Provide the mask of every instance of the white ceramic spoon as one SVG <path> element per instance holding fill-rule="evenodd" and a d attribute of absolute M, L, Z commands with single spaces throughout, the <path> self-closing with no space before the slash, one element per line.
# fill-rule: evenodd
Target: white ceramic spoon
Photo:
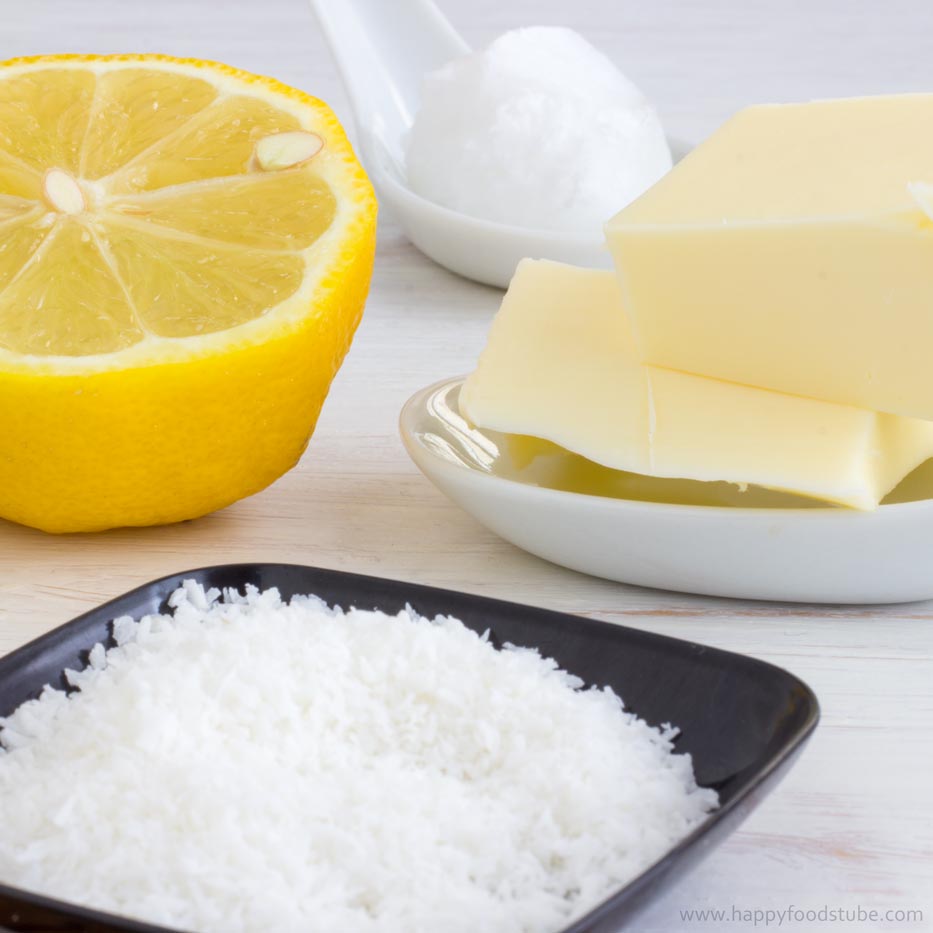
<path fill-rule="evenodd" d="M 417 195 L 408 187 L 405 166 L 405 139 L 419 105 L 422 76 L 470 49 L 430 0 L 310 0 L 343 79 L 353 108 L 361 157 L 382 202 L 388 206 L 410 240 L 429 257 L 454 272 L 482 283 L 506 287 L 520 258 L 547 258 L 579 265 L 608 267 L 611 261 L 600 230 L 588 235 L 542 231 L 483 220 L 440 206 Z"/>

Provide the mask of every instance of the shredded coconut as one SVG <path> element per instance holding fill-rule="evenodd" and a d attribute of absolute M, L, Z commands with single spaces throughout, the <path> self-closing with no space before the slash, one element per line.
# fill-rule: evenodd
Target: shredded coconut
<path fill-rule="evenodd" d="M 49 687 L 0 722 L 0 881 L 73 902 L 187 930 L 370 933 L 554 932 L 582 914 L 669 849 L 716 807 L 716 793 L 696 786 L 689 757 L 672 753 L 673 728 L 655 729 L 625 710 L 610 689 L 589 689 L 533 650 L 509 647 L 501 651 L 454 619 L 329 608 L 314 596 L 282 601 L 276 590 L 219 593 L 188 581 L 168 600 L 173 613 L 113 622 L 114 647 L 94 646 L 85 670 L 68 673 L 71 694 Z"/>

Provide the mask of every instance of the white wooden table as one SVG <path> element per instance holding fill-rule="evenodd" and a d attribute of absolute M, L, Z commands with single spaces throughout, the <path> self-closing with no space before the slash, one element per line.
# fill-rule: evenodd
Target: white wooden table
<path fill-rule="evenodd" d="M 419 255 L 383 216 L 371 298 L 352 352 L 338 377 L 309 451 L 299 466 L 270 489 L 221 513 L 181 526 L 59 538 L 0 522 L 0 650 L 4 653 L 103 600 L 159 575 L 205 564 L 242 560 L 292 561 L 395 577 L 552 607 L 746 652 L 787 667 L 810 683 L 823 701 L 823 723 L 792 774 L 736 834 L 643 918 L 640 931 L 753 930 L 765 925 L 740 919 L 741 912 L 794 907 L 925 911 L 923 922 L 842 923 L 848 930 L 933 928 L 933 604 L 864 609 L 751 604 L 650 591 L 595 580 L 546 564 L 503 543 L 452 506 L 413 469 L 396 435 L 396 415 L 409 393 L 430 382 L 472 368 L 500 294 L 458 279 Z M 697 140 L 746 102 L 933 89 L 933 4 L 925 0 L 628 0 L 448 0 L 440 4 L 472 43 L 481 43 L 505 28 L 536 23 L 573 25 L 611 54 L 657 103 L 672 135 Z M 0 57 L 58 51 L 153 51 L 213 58 L 281 78 L 327 99 L 349 120 L 343 91 L 304 0 L 0 0 Z M 725 921 L 690 921 L 682 910 L 724 908 Z M 811 932 L 833 924 L 785 919 L 781 927 Z"/>

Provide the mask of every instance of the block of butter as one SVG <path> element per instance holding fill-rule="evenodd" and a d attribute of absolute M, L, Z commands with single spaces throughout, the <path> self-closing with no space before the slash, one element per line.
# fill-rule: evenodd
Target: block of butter
<path fill-rule="evenodd" d="M 863 408 L 933 419 L 933 188 L 933 93 L 752 107 L 737 114 L 648 191 L 608 222 L 607 235 L 645 363 Z"/>
<path fill-rule="evenodd" d="M 612 271 L 583 269 L 547 261 L 524 260 L 519 266 L 492 327 L 486 347 L 460 394 L 461 413 L 480 428 L 546 439 L 607 467 L 654 476 L 758 485 L 869 510 L 910 471 L 933 454 L 933 423 L 797 397 L 642 365 L 638 359 L 629 320 L 623 308 L 617 279 Z"/>

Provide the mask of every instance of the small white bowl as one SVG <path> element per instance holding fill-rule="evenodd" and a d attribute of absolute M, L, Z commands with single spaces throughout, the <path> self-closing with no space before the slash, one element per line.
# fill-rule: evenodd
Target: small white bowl
<path fill-rule="evenodd" d="M 415 394 L 403 408 L 400 420 L 401 437 L 416 466 L 445 494 L 489 529 L 526 551 L 575 570 L 616 581 L 671 590 L 749 599 L 831 603 L 890 603 L 933 598 L 933 498 L 933 469 L 929 464 L 915 472 L 876 511 L 868 513 L 810 504 L 805 500 L 758 489 L 743 493 L 724 485 L 645 480 L 629 474 L 617 474 L 616 494 L 592 495 L 534 483 L 535 470 L 517 463 L 509 444 L 544 444 L 476 430 L 460 416 L 457 404 L 462 378 L 435 384 Z M 676 504 L 616 497 L 625 487 L 647 496 L 666 488 L 676 490 L 679 496 L 727 503 L 747 501 L 757 506 Z M 548 476 L 570 475 L 580 463 L 610 479 L 605 489 L 613 489 L 612 473 L 566 453 L 562 457 L 579 462 L 536 474 L 538 482 L 550 482 Z"/>

